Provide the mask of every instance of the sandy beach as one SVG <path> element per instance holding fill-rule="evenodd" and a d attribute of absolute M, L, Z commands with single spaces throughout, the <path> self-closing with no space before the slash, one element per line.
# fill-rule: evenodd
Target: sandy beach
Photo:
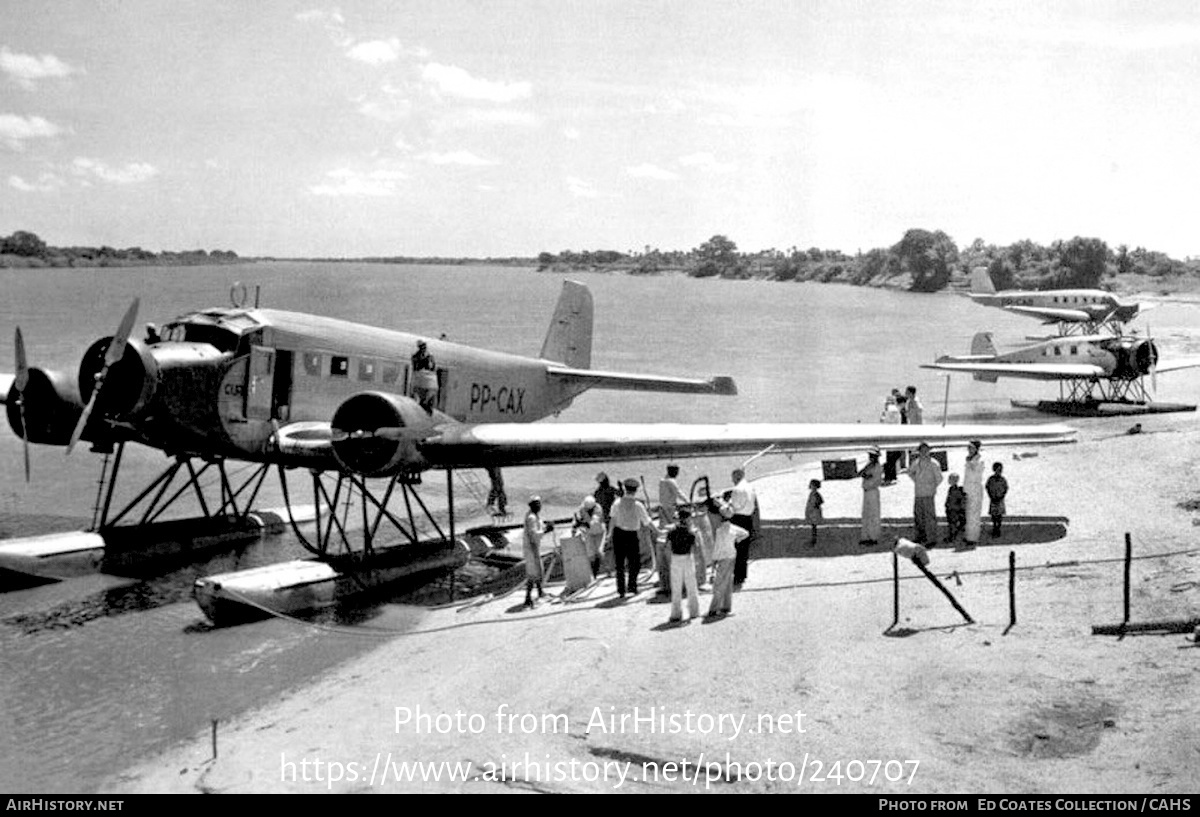
<path fill-rule="evenodd" d="M 1180 620 L 1200 616 L 1200 563 L 1192 501 L 1199 468 L 1194 453 L 1194 413 L 1139 417 L 1144 433 L 1127 435 L 1132 418 L 1077 421 L 1079 443 L 1049 449 L 985 449 L 987 461 L 1003 461 L 1011 487 L 1005 533 L 974 550 L 934 549 L 930 567 L 975 621 L 970 625 L 910 561 L 900 559 L 900 621 L 893 627 L 892 554 L 857 546 L 860 490 L 857 480 L 824 483 L 826 525 L 816 548 L 808 548 L 802 508 L 812 467 L 753 474 L 765 517 L 761 546 L 728 619 L 667 625 L 668 607 L 645 582 L 636 599 L 617 601 L 613 579 L 605 578 L 568 601 L 553 597 L 524 612 L 519 595 L 450 604 L 434 612 L 419 632 L 384 639 L 379 648 L 280 702 L 220 727 L 216 760 L 210 733 L 110 780 L 111 792 L 367 792 L 646 791 L 970 793 L 1179 793 L 1193 790 L 1200 751 L 1200 654 L 1185 634 L 1092 635 L 1092 625 L 1121 623 L 1124 533 L 1133 538 L 1131 621 Z M 882 492 L 886 536 L 910 532 L 911 485 L 905 478 Z M 1008 559 L 1015 551 L 1017 623 L 1009 632 Z M 953 451 L 949 468 L 961 473 L 963 452 Z"/>

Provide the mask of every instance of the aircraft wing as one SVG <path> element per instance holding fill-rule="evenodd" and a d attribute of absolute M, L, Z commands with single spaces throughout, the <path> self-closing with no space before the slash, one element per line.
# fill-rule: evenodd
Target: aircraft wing
<path fill-rule="evenodd" d="M 732 378 L 723 376 L 714 377 L 706 380 L 613 372 L 551 365 L 546 370 L 551 378 L 592 389 L 616 389 L 628 391 L 644 391 L 733 395 L 737 393 L 736 386 Z"/>
<path fill-rule="evenodd" d="M 416 446 L 433 467 L 465 467 L 547 465 L 589 462 L 752 454 L 767 450 L 788 453 L 812 453 L 861 452 L 874 445 L 883 449 L 910 450 L 923 440 L 935 448 L 962 447 L 973 438 L 996 445 L 1054 444 L 1072 442 L 1076 430 L 1062 425 L 1019 425 L 897 426 L 881 424 L 728 424 L 516 423 L 449 426 Z"/>
<path fill-rule="evenodd" d="M 1011 305 L 1004 308 L 1008 311 L 1040 319 L 1047 323 L 1068 322 L 1085 322 L 1094 320 L 1094 316 L 1085 311 L 1081 310 L 1045 307 Z"/>
<path fill-rule="evenodd" d="M 983 362 L 939 361 L 932 364 L 922 364 L 921 368 L 955 372 L 988 374 L 1000 377 L 1009 377 L 1044 380 L 1055 380 L 1102 377 L 1106 374 L 1101 367 L 1088 364 L 1034 364 Z"/>

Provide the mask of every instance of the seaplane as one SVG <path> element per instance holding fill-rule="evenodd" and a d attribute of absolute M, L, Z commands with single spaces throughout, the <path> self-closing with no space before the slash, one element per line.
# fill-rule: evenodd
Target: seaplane
<path fill-rule="evenodd" d="M 1096 335 L 1059 337 L 1003 353 L 997 352 L 991 332 L 980 332 L 973 337 L 969 355 L 942 355 L 932 364 L 922 364 L 922 368 L 972 374 L 975 380 L 994 383 L 1001 377 L 1054 381 L 1060 385 L 1060 400 L 1031 403 L 1014 400 L 1014 405 L 1056 413 L 1086 416 L 1109 413 L 1129 414 L 1195 410 L 1196 405 L 1152 402 L 1144 383 L 1148 376 L 1155 391 L 1157 374 L 1200 366 L 1200 359 L 1192 358 L 1169 361 L 1160 360 L 1158 348 L 1151 338 L 1134 335 Z"/>
<path fill-rule="evenodd" d="M 971 291 L 967 294 L 971 299 L 980 304 L 1039 319 L 1044 324 L 1057 326 L 1059 335 L 1092 335 L 1106 332 L 1121 335 L 1125 325 L 1147 309 L 1150 305 L 1123 301 L 1108 291 L 1091 289 L 1034 290 L 1013 290 L 997 291 L 987 270 L 979 267 L 971 274 Z"/>
<path fill-rule="evenodd" d="M 24 440 L 27 478 L 29 444 L 61 446 L 69 453 L 82 440 L 104 457 L 93 528 L 108 541 L 114 532 L 148 526 L 183 495 L 195 494 L 207 519 L 245 519 L 268 472 L 277 471 L 291 529 L 315 558 L 304 565 L 276 569 L 259 581 L 272 587 L 333 581 L 329 573 L 362 575 L 407 561 L 431 541 L 457 551 L 452 474 L 465 469 L 486 469 L 496 488 L 501 468 L 741 454 L 862 451 L 870 446 L 908 450 L 923 439 L 939 449 L 979 439 L 999 444 L 1048 444 L 1073 441 L 1074 429 L 1059 425 L 866 426 L 859 424 L 781 423 L 684 424 L 535 422 L 564 411 L 589 388 L 730 397 L 738 391 L 731 377 L 689 378 L 592 369 L 593 299 L 586 285 L 565 280 L 538 357 L 526 357 L 310 314 L 248 306 L 244 286 L 230 307 L 192 311 L 135 336 L 139 302 L 134 300 L 112 336 L 98 339 L 83 354 L 77 375 L 30 366 L 19 327 L 15 334 L 16 372 L 0 376 L 0 388 L 11 429 Z M 172 463 L 119 512 L 111 506 L 123 450 L 131 443 L 162 450 Z M 445 471 L 448 513 L 439 521 L 420 496 L 423 475 Z M 286 476 L 292 470 L 311 475 L 313 517 L 301 526 Z M 254 471 L 236 488 L 225 469 L 228 462 L 253 463 Z M 219 495 L 206 502 L 200 475 L 214 468 Z"/>

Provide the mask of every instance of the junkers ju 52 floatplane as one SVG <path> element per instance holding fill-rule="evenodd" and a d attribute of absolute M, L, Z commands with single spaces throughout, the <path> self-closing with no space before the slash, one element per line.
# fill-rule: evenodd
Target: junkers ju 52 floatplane
<path fill-rule="evenodd" d="M 605 371 L 590 368 L 594 303 L 585 285 L 566 281 L 538 358 L 522 357 L 304 313 L 238 306 L 188 313 L 150 332 L 145 340 L 133 336 L 138 304 L 135 299 L 114 336 L 97 340 L 82 357 L 78 378 L 28 365 L 19 329 L 16 340 L 16 372 L 0 380 L 11 428 L 28 443 L 73 447 L 82 438 L 114 461 L 101 480 L 108 485 L 94 524 L 102 533 L 122 523 L 148 524 L 191 487 L 208 516 L 244 517 L 270 469 L 276 467 L 291 516 L 285 469 L 311 471 L 316 528 L 306 536 L 292 519 L 298 539 L 319 557 L 282 578 L 278 571 L 257 579 L 270 585 L 327 582 L 312 570 L 375 570 L 384 544 L 407 543 L 388 552 L 420 551 L 422 531 L 435 530 L 437 542 L 455 546 L 453 471 L 463 469 L 629 460 L 747 453 L 856 451 L 871 445 L 907 450 L 920 438 L 942 448 L 975 439 L 1012 444 L 1069 442 L 1074 430 L 1056 425 L 902 427 L 850 424 L 735 424 L 531 423 L 566 409 L 575 397 L 591 388 L 719 395 L 736 394 L 731 378 L 698 379 Z M 130 442 L 163 450 L 174 462 L 124 509 L 113 514 L 111 503 L 123 449 Z M 439 526 L 418 493 L 422 473 L 437 469 L 447 472 L 448 533 Z M 220 499 L 207 507 L 198 477 L 211 467 L 219 473 Z M 227 460 L 256 463 L 254 473 L 235 489 L 224 468 Z M 186 483 L 168 498 L 168 488 L 181 473 Z"/>
<path fill-rule="evenodd" d="M 991 332 L 980 332 L 973 337 L 970 355 L 942 355 L 932 364 L 923 364 L 922 368 L 972 374 L 975 380 L 994 383 L 1001 377 L 1054 381 L 1060 384 L 1060 400 L 1030 404 L 1014 401 L 1016 405 L 1068 415 L 1125 414 L 1196 410 L 1196 405 L 1152 402 L 1144 380 L 1148 375 L 1154 385 L 1157 374 L 1200 366 L 1200 358 L 1160 361 L 1158 348 L 1151 338 L 1134 335 L 1096 335 L 1059 337 L 1004 353 L 996 351 Z"/>

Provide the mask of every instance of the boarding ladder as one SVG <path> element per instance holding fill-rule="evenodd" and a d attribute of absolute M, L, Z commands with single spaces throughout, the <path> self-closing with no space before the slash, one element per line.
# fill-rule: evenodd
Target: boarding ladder
<path fill-rule="evenodd" d="M 472 499 L 472 507 L 485 515 L 495 516 L 492 509 L 488 506 L 487 501 L 489 490 L 486 484 L 475 471 L 467 469 L 458 469 L 453 472 Z"/>

